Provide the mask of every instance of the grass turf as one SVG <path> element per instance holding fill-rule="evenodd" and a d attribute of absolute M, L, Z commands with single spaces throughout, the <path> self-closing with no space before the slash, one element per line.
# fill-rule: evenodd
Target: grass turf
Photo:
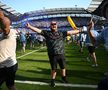
<path fill-rule="evenodd" d="M 69 82 L 69 83 L 74 84 L 92 84 L 97 85 L 98 83 L 104 75 L 102 75 L 106 72 L 108 72 L 107 67 L 108 69 L 108 56 L 107 58 L 108 53 L 106 52 L 102 46 L 97 48 L 96 51 L 97 59 L 99 66 L 94 68 L 92 67 L 91 66 L 92 62 L 90 61 L 89 63 L 86 59 L 87 55 L 88 57 L 88 52 L 86 46 L 84 49 L 84 53 L 82 53 L 78 52 L 79 48 L 80 47 L 75 44 L 74 43 L 70 45 L 65 44 L 66 63 L 67 73 L 67 78 Z M 24 80 L 33 81 L 48 82 L 49 84 L 50 80 L 50 67 L 48 59 L 47 52 L 46 48 L 45 48 L 38 51 L 23 57 L 19 59 L 18 60 L 19 67 L 16 76 L 16 80 Z M 20 90 L 50 90 L 50 89 L 52 90 L 52 88 L 48 86 L 32 85 L 24 84 L 20 84 L 16 83 L 17 88 Z M 96 89 L 86 88 L 82 88 L 64 87 L 58 86 L 54 89 L 57 90 L 90 90 L 94 90 Z M 57 73 L 56 82 L 61 82 L 60 79 L 61 81 L 60 70 L 58 66 Z M 21 55 L 23 55 L 22 54 L 18 48 L 17 53 L 17 57 Z M 26 53 L 33 51 L 28 49 L 27 48 Z M 6 88 L 4 84 L 3 88 Z M 35 49 L 40 49 L 36 47 Z M 2 89 L 5 90 L 7 89 Z"/>

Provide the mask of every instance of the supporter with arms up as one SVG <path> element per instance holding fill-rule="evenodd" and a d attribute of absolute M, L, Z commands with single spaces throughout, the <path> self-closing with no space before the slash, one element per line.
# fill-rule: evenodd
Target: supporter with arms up
<path fill-rule="evenodd" d="M 57 30 L 57 22 L 53 21 L 50 23 L 50 29 L 51 29 L 50 31 L 38 29 L 38 28 L 31 26 L 28 22 L 27 27 L 29 28 L 33 31 L 39 33 L 45 37 L 46 41 L 46 43 L 48 54 L 51 67 L 51 86 L 54 87 L 55 85 L 56 71 L 57 67 L 57 63 L 58 63 L 61 69 L 62 82 L 67 83 L 66 76 L 65 61 L 64 47 L 64 43 L 63 42 L 64 38 L 68 35 L 76 34 L 82 31 L 80 30 L 75 30 L 65 31 L 61 32 Z"/>
<path fill-rule="evenodd" d="M 95 38 L 94 33 L 91 32 L 91 28 L 92 28 L 94 24 L 92 20 L 90 21 L 89 25 L 90 25 L 88 30 L 89 34 L 92 44 L 97 45 L 98 44 L 102 44 L 100 43 L 104 44 L 106 50 L 108 51 L 108 1 L 106 0 L 106 1 L 103 5 L 101 11 L 102 11 L 102 15 L 106 18 L 106 25 L 104 29 L 105 30 L 101 30 L 103 31 L 96 37 Z M 96 90 L 108 90 L 108 72 L 105 73 L 106 76 L 102 79 L 98 85 L 98 89 Z"/>
<path fill-rule="evenodd" d="M 106 18 L 106 22 L 107 22 L 105 27 L 103 31 L 102 29 L 102 32 L 97 36 L 95 36 L 93 32 L 91 30 L 94 25 L 94 22 L 92 20 L 89 22 L 89 26 L 88 31 L 91 41 L 93 45 L 102 44 L 100 43 L 104 44 L 106 50 L 108 51 L 108 2 L 107 5 L 105 5 L 104 9 L 106 10 L 103 10 L 104 16 Z"/>

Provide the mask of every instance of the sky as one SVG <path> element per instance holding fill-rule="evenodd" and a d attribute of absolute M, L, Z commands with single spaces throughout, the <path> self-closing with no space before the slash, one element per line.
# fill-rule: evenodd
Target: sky
<path fill-rule="evenodd" d="M 79 7 L 87 9 L 87 8 L 90 4 L 92 0 L 0 0 L 1 2 L 7 5 L 18 12 L 22 13 L 22 14 L 26 12 L 38 10 L 48 9 L 57 8 L 68 8 Z"/>

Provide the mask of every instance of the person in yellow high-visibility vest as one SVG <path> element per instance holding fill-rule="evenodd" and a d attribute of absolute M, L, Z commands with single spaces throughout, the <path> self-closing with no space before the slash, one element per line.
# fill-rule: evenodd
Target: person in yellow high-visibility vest
<path fill-rule="evenodd" d="M 66 39 L 68 46 L 71 42 L 71 36 L 69 34 L 66 38 Z"/>

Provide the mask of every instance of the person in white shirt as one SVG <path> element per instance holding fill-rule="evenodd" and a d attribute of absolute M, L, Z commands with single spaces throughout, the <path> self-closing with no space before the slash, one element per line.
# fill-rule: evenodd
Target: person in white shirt
<path fill-rule="evenodd" d="M 79 50 L 82 54 L 83 52 L 83 48 L 85 44 L 86 36 L 86 34 L 84 33 L 80 33 L 79 39 L 80 45 L 80 50 Z"/>
<path fill-rule="evenodd" d="M 16 43 L 17 31 L 13 29 L 10 29 L 10 23 L 11 23 L 9 19 L 6 17 L 4 15 L 3 11 L 0 11 L 0 88 L 1 86 L 4 82 L 6 82 L 6 86 L 7 86 L 9 90 L 16 90 L 16 88 L 14 84 L 15 76 L 17 69 L 18 66 L 16 58 L 16 51 L 15 53 L 16 49 Z"/>

